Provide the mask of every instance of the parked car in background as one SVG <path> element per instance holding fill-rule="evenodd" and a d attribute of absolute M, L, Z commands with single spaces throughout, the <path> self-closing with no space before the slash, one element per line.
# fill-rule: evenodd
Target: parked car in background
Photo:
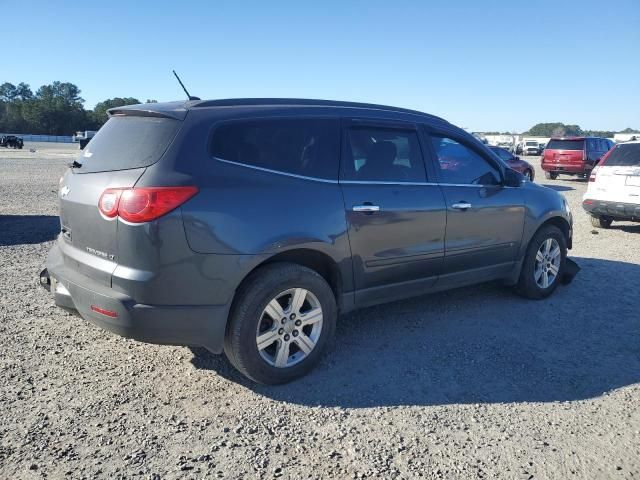
<path fill-rule="evenodd" d="M 523 142 L 522 153 L 524 155 L 529 156 L 540 155 L 541 151 L 539 142 L 532 140 L 527 140 Z"/>
<path fill-rule="evenodd" d="M 1 137 L 0 138 L 0 146 L 2 147 L 19 149 L 23 149 L 24 142 L 22 138 L 14 135 L 6 135 Z"/>
<path fill-rule="evenodd" d="M 335 328 L 338 312 L 496 279 L 513 286 L 525 298 L 540 299 L 549 296 L 572 269 L 566 251 L 572 247 L 572 215 L 565 199 L 556 191 L 526 181 L 469 133 L 438 117 L 411 110 L 359 103 L 288 99 L 237 99 L 146 104 L 110 109 L 110 118 L 60 180 L 59 193 L 61 232 L 49 255 L 39 281 L 52 291 L 56 305 L 76 311 L 87 320 L 117 334 L 148 342 L 203 346 L 215 353 L 225 352 L 232 364 L 249 378 L 267 384 L 287 382 L 308 372 L 318 361 Z"/>
<path fill-rule="evenodd" d="M 583 207 L 590 215 L 593 226 L 601 228 L 609 228 L 614 220 L 640 222 L 640 141 L 632 141 L 617 145 L 608 152 L 591 172 L 587 191 L 583 197 Z"/>
<path fill-rule="evenodd" d="M 535 176 L 535 169 L 531 164 L 523 160 L 506 149 L 498 146 L 491 146 L 488 148 L 495 153 L 511 168 L 524 175 L 528 180 L 533 181 Z"/>
<path fill-rule="evenodd" d="M 513 153 L 516 155 L 521 155 L 523 152 L 523 146 L 522 142 L 518 142 L 513 148 Z"/>
<path fill-rule="evenodd" d="M 542 157 L 541 165 L 547 179 L 556 179 L 559 174 L 568 175 L 580 176 L 588 179 L 591 172 L 598 162 L 611 148 L 614 144 L 610 139 L 598 137 L 563 137 L 561 138 L 552 138 L 548 143 Z"/>

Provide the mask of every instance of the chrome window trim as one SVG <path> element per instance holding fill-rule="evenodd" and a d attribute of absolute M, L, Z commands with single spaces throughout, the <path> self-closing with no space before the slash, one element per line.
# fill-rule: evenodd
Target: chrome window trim
<path fill-rule="evenodd" d="M 246 164 L 239 162 L 224 159 L 214 156 L 213 158 L 220 162 L 260 171 L 287 176 L 300 179 L 320 182 L 327 183 L 336 184 L 339 182 L 336 180 L 324 179 L 316 177 L 310 177 L 277 170 L 270 169 L 253 165 Z"/>
<path fill-rule="evenodd" d="M 434 186 L 472 187 L 476 188 L 499 187 L 500 185 L 457 184 L 426 182 L 411 182 L 389 181 L 366 181 L 344 180 L 336 180 L 324 179 L 316 177 L 312 177 L 275 170 L 234 161 L 228 160 L 214 156 L 213 158 L 217 161 L 246 168 L 300 179 L 326 183 L 335 184 L 373 185 L 386 185 L 409 186 Z M 519 188 L 517 187 L 512 187 L 500 186 L 503 188 Z"/>
<path fill-rule="evenodd" d="M 367 184 L 376 185 L 396 185 L 419 186 L 433 186 L 438 185 L 437 183 L 423 182 L 412 182 L 390 181 L 368 181 L 346 180 L 340 180 L 339 183 L 342 184 L 369 185 Z"/>

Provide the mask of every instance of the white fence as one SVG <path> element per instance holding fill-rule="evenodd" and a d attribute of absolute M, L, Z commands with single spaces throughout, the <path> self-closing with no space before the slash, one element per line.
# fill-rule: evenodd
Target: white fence
<path fill-rule="evenodd" d="M 68 143 L 73 143 L 73 136 L 63 136 L 43 135 L 29 134 L 7 133 L 0 133 L 0 136 L 7 135 L 14 135 L 22 138 L 26 142 L 45 142 Z"/>

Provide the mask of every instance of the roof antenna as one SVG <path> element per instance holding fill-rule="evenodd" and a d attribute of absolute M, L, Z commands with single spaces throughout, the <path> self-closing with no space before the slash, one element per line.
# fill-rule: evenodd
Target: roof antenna
<path fill-rule="evenodd" d="M 172 70 L 174 74 L 180 85 L 186 94 L 188 98 L 188 100 L 200 100 L 200 98 L 195 96 L 191 96 L 184 85 L 177 73 L 176 74 L 175 70 Z"/>

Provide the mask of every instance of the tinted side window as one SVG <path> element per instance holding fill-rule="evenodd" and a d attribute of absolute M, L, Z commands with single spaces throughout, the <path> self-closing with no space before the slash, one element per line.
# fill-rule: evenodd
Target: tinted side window
<path fill-rule="evenodd" d="M 495 185 L 500 184 L 500 176 L 498 170 L 490 164 L 478 153 L 466 146 L 450 138 L 439 136 L 432 136 L 431 141 L 436 154 L 440 171 L 440 179 L 441 183 L 456 184 Z"/>
<path fill-rule="evenodd" d="M 501 148 L 494 148 L 496 149 L 492 149 L 502 160 L 507 161 L 511 160 L 512 156 L 512 154 L 505 150 Z"/>
<path fill-rule="evenodd" d="M 597 143 L 597 139 L 587 139 L 587 151 L 590 152 L 598 151 L 599 149 Z"/>
<path fill-rule="evenodd" d="M 417 132 L 412 130 L 403 130 L 372 127 L 353 127 L 348 130 L 344 174 L 344 178 L 348 180 L 367 181 L 414 182 L 426 182 L 425 168 L 418 138 Z"/>
<path fill-rule="evenodd" d="M 264 119 L 233 122 L 220 125 L 214 130 L 210 145 L 210 152 L 215 157 L 245 164 L 298 175 L 328 179 L 336 179 L 338 174 L 339 157 L 340 128 L 338 119 Z"/>

